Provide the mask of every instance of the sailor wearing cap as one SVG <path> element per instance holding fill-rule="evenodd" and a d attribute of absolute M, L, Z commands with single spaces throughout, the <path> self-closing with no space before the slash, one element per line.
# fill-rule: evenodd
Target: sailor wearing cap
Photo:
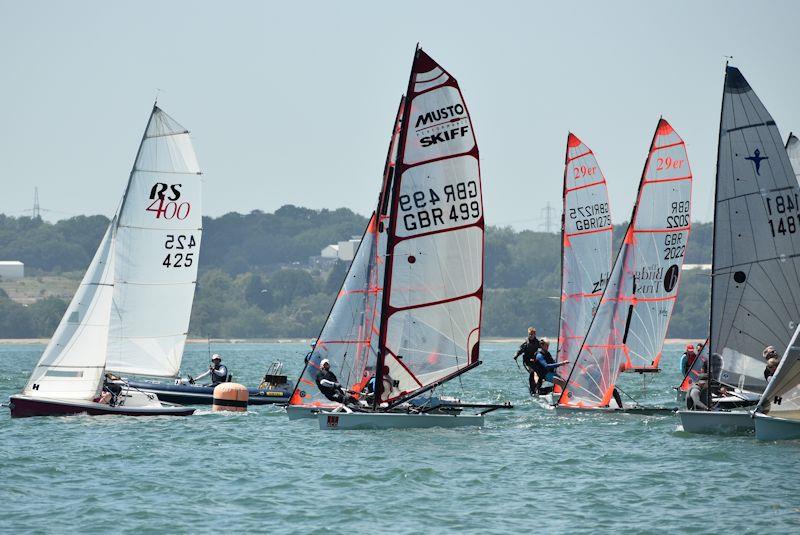
<path fill-rule="evenodd" d="M 320 391 L 327 399 L 340 403 L 344 403 L 346 398 L 341 385 L 336 376 L 330 369 L 330 363 L 328 359 L 321 359 L 319 371 L 317 372 L 315 381 Z"/>
<path fill-rule="evenodd" d="M 681 372 L 684 377 L 689 373 L 689 371 L 693 366 L 697 357 L 697 354 L 692 344 L 688 344 L 685 351 L 682 356 L 680 360 Z"/>
<path fill-rule="evenodd" d="M 214 354 L 211 359 L 211 363 L 208 370 L 195 378 L 190 378 L 190 383 L 193 384 L 197 381 L 209 375 L 211 376 L 211 386 L 217 386 L 217 385 L 228 381 L 229 375 L 227 367 L 221 363 L 223 358 L 218 354 Z"/>

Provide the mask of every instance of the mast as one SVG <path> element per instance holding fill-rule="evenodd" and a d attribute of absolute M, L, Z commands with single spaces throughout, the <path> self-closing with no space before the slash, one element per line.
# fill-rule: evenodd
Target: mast
<path fill-rule="evenodd" d="M 389 314 L 389 305 L 391 290 L 391 279 L 394 262 L 394 258 L 391 254 L 395 242 L 394 231 L 397 221 L 397 198 L 400 181 L 396 178 L 401 176 L 406 167 L 403 161 L 411 106 L 404 105 L 401 116 L 397 157 L 392 173 L 393 177 L 389 184 L 384 187 L 386 199 L 379 204 L 391 206 L 388 224 L 386 228 L 387 241 L 383 285 L 383 297 L 381 305 L 381 310 L 378 352 L 375 373 L 375 390 L 373 402 L 373 409 L 377 409 L 383 394 L 383 371 L 385 364 L 386 340 L 388 326 L 386 320 Z M 405 99 L 411 96 L 413 92 L 414 64 L 420 49 L 417 42 L 410 72 Z"/>
<path fill-rule="evenodd" d="M 721 101 L 718 135 L 718 155 L 715 169 L 714 208 L 714 226 L 712 230 L 712 258 L 711 281 L 711 295 L 713 298 L 716 275 L 715 277 L 715 269 L 714 260 L 716 256 L 716 235 L 718 227 L 718 218 L 719 216 L 716 204 L 718 198 L 719 178 L 719 168 L 721 153 L 721 144 L 726 86 L 728 73 L 727 71 L 729 62 L 726 59 L 725 66 L 725 73 L 723 83 L 723 95 Z M 709 318 L 709 333 L 708 340 L 706 345 L 708 350 L 706 410 L 711 410 L 713 372 L 714 338 L 712 329 L 714 324 L 714 312 L 713 299 L 712 297 Z"/>

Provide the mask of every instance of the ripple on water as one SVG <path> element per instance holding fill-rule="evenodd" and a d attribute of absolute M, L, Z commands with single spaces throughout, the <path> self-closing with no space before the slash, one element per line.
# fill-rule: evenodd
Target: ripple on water
<path fill-rule="evenodd" d="M 463 377 L 464 395 L 451 387 L 448 391 L 470 401 L 513 401 L 516 410 L 488 414 L 485 428 L 352 432 L 320 432 L 315 420 L 289 422 L 279 408 L 254 406 L 248 413 L 215 413 L 203 407 L 190 418 L 69 417 L 14 420 L 0 413 L 0 462 L 5 531 L 109 531 L 109 518 L 122 533 L 237 531 L 329 532 L 338 530 L 404 532 L 580 532 L 613 531 L 623 533 L 675 529 L 704 533 L 731 531 L 793 532 L 798 529 L 800 501 L 795 490 L 800 443 L 757 444 L 752 437 L 700 437 L 677 431 L 677 417 L 583 414 L 559 416 L 526 394 L 525 378 L 512 362 L 513 345 L 486 344 L 482 350 L 483 366 Z M 238 344 L 215 347 L 244 382 L 256 383 L 273 357 L 285 359 L 290 376 L 300 371 L 304 346 Z M 0 394 L 5 397 L 20 390 L 43 347 L 0 346 Z M 647 402 L 664 405 L 673 401 L 679 345 L 664 350 L 664 370 L 647 385 Z M 188 346 L 185 370 L 203 370 L 207 357 L 206 347 Z M 639 377 L 622 377 L 624 391 L 636 397 L 643 395 Z"/>

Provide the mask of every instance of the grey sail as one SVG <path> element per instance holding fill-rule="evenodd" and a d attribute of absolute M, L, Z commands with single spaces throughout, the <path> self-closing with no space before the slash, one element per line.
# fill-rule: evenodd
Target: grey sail
<path fill-rule="evenodd" d="M 782 355 L 800 319 L 800 190 L 786 150 L 775 122 L 738 69 L 727 66 L 723 97 L 719 139 L 714 226 L 714 239 L 711 316 L 711 350 L 714 375 L 723 383 L 760 393 L 765 387 L 763 349 L 771 344 Z"/>

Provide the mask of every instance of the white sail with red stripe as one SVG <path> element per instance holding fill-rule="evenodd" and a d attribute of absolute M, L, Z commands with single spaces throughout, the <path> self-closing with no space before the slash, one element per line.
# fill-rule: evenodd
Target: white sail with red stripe
<path fill-rule="evenodd" d="M 376 401 L 391 401 L 464 371 L 465 367 L 477 364 L 483 289 L 484 222 L 478 152 L 470 117 L 456 79 L 422 50 L 417 48 L 410 78 L 401 128 L 397 170 L 389 199 L 392 208 L 387 233 L 387 254 L 378 369 L 392 379 L 378 382 Z"/>
<path fill-rule="evenodd" d="M 630 224 L 618 254 L 607 285 L 584 342 L 570 372 L 567 385 L 559 400 L 560 405 L 583 407 L 609 407 L 618 374 L 623 370 L 658 366 L 669 322 L 678 292 L 680 274 L 690 229 L 690 216 L 692 176 L 684 142 L 666 121 L 661 118 L 652 142 L 640 185 Z"/>
<path fill-rule="evenodd" d="M 561 303 L 558 348 L 558 361 L 573 361 L 577 356 L 610 275 L 612 260 L 612 227 L 606 181 L 593 152 L 579 139 L 570 132 L 567 142 L 563 190 Z"/>
<path fill-rule="evenodd" d="M 388 189 L 393 179 L 404 99 L 402 98 L 394 124 L 384 171 L 383 183 L 377 209 L 371 217 L 354 258 L 332 308 L 291 397 L 289 405 L 316 408 L 332 408 L 338 405 L 325 397 L 316 385 L 316 377 L 323 359 L 327 359 L 333 372 L 345 389 L 355 393 L 356 398 L 374 374 L 378 351 L 379 333 L 382 305 L 386 242 L 386 229 L 389 217 Z"/>

